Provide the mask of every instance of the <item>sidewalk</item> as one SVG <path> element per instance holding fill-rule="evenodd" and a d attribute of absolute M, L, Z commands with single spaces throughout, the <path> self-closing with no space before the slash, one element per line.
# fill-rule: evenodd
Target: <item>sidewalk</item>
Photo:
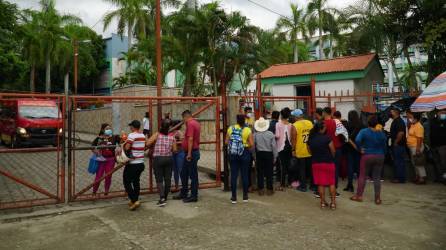
<path fill-rule="evenodd" d="M 19 217 L 3 220 L 0 216 L 0 249 L 43 249 L 47 250 L 96 249 L 236 249 L 418 249 L 446 249 L 446 232 L 440 229 L 446 228 L 446 198 L 443 185 L 435 185 L 417 186 L 412 184 L 398 185 L 384 182 L 383 193 L 383 203 L 380 207 L 373 203 L 373 185 L 367 185 L 363 203 L 356 203 L 349 200 L 351 193 L 343 192 L 337 201 L 338 210 L 319 209 L 319 201 L 310 193 L 303 193 L 288 189 L 284 192 L 278 192 L 273 196 L 260 196 L 251 193 L 249 202 L 232 205 L 229 201 L 230 194 L 217 189 L 200 190 L 199 202 L 191 204 L 170 200 L 165 208 L 155 206 L 157 195 L 142 196 L 142 205 L 138 211 L 127 211 L 127 205 L 121 200 L 115 203 L 100 202 L 97 206 L 85 206 L 86 210 L 55 210 L 50 214 L 42 214 L 37 217 L 27 219 Z"/>

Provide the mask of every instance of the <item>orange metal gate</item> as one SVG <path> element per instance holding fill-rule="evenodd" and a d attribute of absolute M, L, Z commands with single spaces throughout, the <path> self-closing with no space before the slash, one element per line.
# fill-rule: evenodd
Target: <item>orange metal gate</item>
<path fill-rule="evenodd" d="M 200 188 L 219 187 L 221 183 L 221 148 L 220 125 L 220 103 L 218 97 L 142 97 L 94 96 L 78 96 L 70 98 L 72 108 L 71 113 L 70 139 L 68 173 L 68 201 L 105 199 L 126 196 L 122 183 L 122 175 L 123 167 L 116 165 L 113 170 L 105 174 L 99 179 L 87 173 L 88 161 L 91 155 L 91 150 L 95 148 L 90 145 L 98 133 L 102 122 L 112 125 L 115 134 L 129 133 L 127 124 L 132 120 L 142 120 L 145 112 L 149 113 L 150 128 L 152 132 L 157 131 L 158 115 L 175 120 L 181 119 L 181 113 L 186 109 L 191 110 L 195 119 L 201 123 L 201 141 L 200 145 L 201 157 L 198 166 L 201 173 Z M 141 194 L 148 194 L 157 192 L 153 171 L 152 162 L 146 157 L 145 163 L 146 168 L 141 177 Z M 104 183 L 107 178 L 111 180 L 110 189 L 105 191 Z M 99 185 L 99 190 L 94 194 L 92 188 Z M 158 104 L 162 109 L 162 114 L 158 114 Z M 215 176 L 215 180 L 210 178 L 209 175 Z"/>
<path fill-rule="evenodd" d="M 29 207 L 37 205 L 41 205 L 61 203 L 65 201 L 65 171 L 64 156 L 65 110 L 65 97 L 61 95 L 27 94 L 0 93 L 0 138 L 3 144 L 0 148 L 0 209 Z"/>

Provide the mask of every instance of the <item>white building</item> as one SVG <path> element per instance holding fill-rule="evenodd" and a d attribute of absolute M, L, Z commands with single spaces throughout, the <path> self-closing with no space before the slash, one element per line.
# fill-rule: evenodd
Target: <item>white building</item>
<path fill-rule="evenodd" d="M 372 92 L 374 84 L 383 82 L 384 74 L 378 58 L 376 54 L 366 54 L 353 56 L 341 57 L 332 59 L 285 64 L 278 64 L 272 66 L 260 73 L 261 77 L 261 82 L 265 90 L 275 96 L 311 96 L 311 79 L 315 79 L 315 85 L 316 107 L 322 107 L 329 106 L 341 111 L 342 115 L 346 117 L 349 110 L 355 109 L 359 111 L 365 106 L 367 101 L 360 98 L 343 98 L 341 103 L 338 98 L 334 98 L 335 95 L 347 94 L 347 92 L 351 95 L 355 92 Z M 279 110 L 284 107 L 308 109 L 308 103 L 304 102 L 288 101 L 282 101 L 273 103 L 272 109 Z M 323 95 L 328 96 L 330 94 L 333 98 L 316 98 Z"/>

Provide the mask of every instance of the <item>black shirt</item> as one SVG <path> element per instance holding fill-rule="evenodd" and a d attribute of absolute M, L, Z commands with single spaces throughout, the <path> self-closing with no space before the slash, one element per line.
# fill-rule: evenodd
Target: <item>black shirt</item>
<path fill-rule="evenodd" d="M 403 132 L 404 133 L 403 138 L 399 141 L 398 146 L 405 146 L 406 144 L 406 126 L 402 118 L 400 117 L 397 118 L 392 121 L 392 122 L 390 130 L 390 136 L 391 138 L 392 146 L 395 146 L 395 141 L 399 132 Z"/>
<path fill-rule="evenodd" d="M 276 120 L 271 120 L 270 123 L 270 125 L 268 129 L 270 131 L 274 134 L 275 134 L 276 129 L 276 125 L 278 121 Z"/>
<path fill-rule="evenodd" d="M 446 121 L 442 121 L 438 119 L 435 119 L 430 122 L 431 123 L 430 130 L 430 142 L 432 147 L 437 147 L 441 146 L 446 145 Z"/>
<path fill-rule="evenodd" d="M 326 135 L 320 134 L 319 133 L 309 138 L 308 143 L 312 157 L 312 162 L 315 163 L 333 163 L 334 161 L 333 156 L 329 148 L 329 145 L 331 141 L 330 137 Z"/>

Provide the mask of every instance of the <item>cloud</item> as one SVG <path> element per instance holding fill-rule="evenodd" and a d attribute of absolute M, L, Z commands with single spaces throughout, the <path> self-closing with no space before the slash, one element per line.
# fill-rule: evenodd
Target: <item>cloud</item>
<path fill-rule="evenodd" d="M 84 24 L 94 29 L 97 33 L 102 34 L 107 38 L 112 32 L 116 32 L 116 22 L 112 23 L 110 28 L 104 31 L 103 28 L 102 18 L 107 11 L 116 9 L 116 7 L 109 3 L 102 0 L 56 0 L 56 9 L 61 13 L 67 13 L 76 15 L 82 18 Z M 239 11 L 250 19 L 251 24 L 259 26 L 265 29 L 270 29 L 274 27 L 277 20 L 280 16 L 257 5 L 247 0 L 219 0 L 220 3 L 226 12 L 235 11 Z M 264 6 L 273 11 L 286 16 L 290 16 L 291 12 L 289 6 L 291 2 L 303 7 L 310 1 L 306 0 L 251 0 Z M 39 9 L 39 0 L 9 0 L 14 3 L 17 3 L 20 8 L 28 8 Z M 354 0 L 329 0 L 328 5 L 332 7 L 342 8 L 354 2 Z M 211 2 L 215 0 L 197 0 L 201 4 Z"/>

